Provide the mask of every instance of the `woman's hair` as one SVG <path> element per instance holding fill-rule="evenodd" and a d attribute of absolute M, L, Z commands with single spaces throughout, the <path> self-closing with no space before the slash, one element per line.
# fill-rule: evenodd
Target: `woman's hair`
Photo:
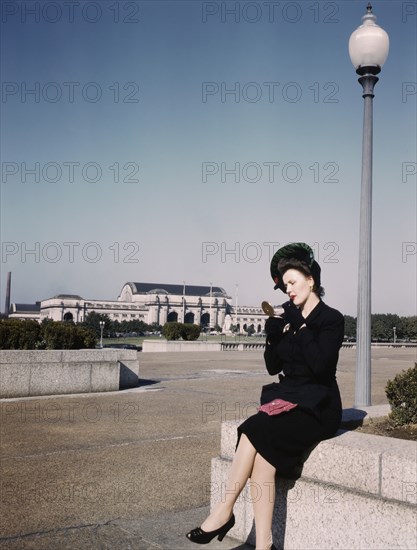
<path fill-rule="evenodd" d="M 290 269 L 294 269 L 302 273 L 308 277 L 313 277 L 314 284 L 313 288 L 313 292 L 320 298 L 324 296 L 325 292 L 322 286 L 317 287 L 316 282 L 312 273 L 310 269 L 306 263 L 302 261 L 295 258 L 288 259 L 282 259 L 278 261 L 278 270 L 282 277 L 286 271 Z"/>

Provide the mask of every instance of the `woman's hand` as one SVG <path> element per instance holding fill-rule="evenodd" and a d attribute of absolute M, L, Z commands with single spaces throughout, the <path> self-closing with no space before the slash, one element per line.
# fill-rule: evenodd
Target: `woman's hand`
<path fill-rule="evenodd" d="M 286 321 L 290 323 L 291 327 L 297 332 L 304 324 L 305 327 L 305 320 L 302 315 L 301 311 L 298 307 L 294 305 L 292 301 L 289 301 L 282 304 Z"/>
<path fill-rule="evenodd" d="M 264 330 L 267 336 L 270 337 L 278 336 L 282 335 L 283 329 L 287 322 L 286 320 L 281 317 L 269 317 L 266 321 Z"/>

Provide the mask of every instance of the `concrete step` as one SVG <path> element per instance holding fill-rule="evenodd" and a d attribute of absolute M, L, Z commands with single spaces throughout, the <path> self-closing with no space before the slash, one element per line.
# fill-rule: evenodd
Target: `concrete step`
<path fill-rule="evenodd" d="M 301 478 L 296 481 L 278 480 L 273 525 L 274 541 L 278 548 L 307 550 L 344 549 L 350 548 L 371 550 L 392 549 L 415 549 L 417 545 L 417 442 L 344 431 L 340 430 L 335 438 L 319 443 L 305 463 Z M 231 421 L 222 423 L 221 442 L 221 456 L 212 460 L 211 493 L 211 507 L 223 498 L 228 469 L 233 456 L 237 438 L 236 429 L 240 421 Z M 256 487 L 252 498 L 247 484 L 235 507 L 236 525 L 229 533 L 231 537 L 254 544 L 253 499 L 263 491 L 270 491 L 271 487 Z"/>

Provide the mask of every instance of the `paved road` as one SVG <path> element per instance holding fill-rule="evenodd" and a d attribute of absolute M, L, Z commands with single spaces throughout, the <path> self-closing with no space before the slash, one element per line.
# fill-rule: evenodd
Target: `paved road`
<path fill-rule="evenodd" d="M 245 417 L 254 414 L 262 385 L 272 380 L 265 370 L 261 352 L 252 352 L 162 353 L 139 354 L 141 382 L 140 388 L 118 392 L 7 400 L 1 400 L 1 506 L 0 549 L 19 549 L 141 549 L 163 548 L 174 550 L 197 548 L 184 538 L 184 533 L 201 522 L 208 510 L 211 458 L 219 455 L 221 421 Z M 373 349 L 373 404 L 386 403 L 384 388 L 386 381 L 405 368 L 411 367 L 416 359 L 416 349 L 379 349 Z M 344 407 L 353 406 L 355 350 L 345 348 L 341 353 L 338 376 Z M 246 548 L 228 540 L 210 544 L 210 548 Z"/>

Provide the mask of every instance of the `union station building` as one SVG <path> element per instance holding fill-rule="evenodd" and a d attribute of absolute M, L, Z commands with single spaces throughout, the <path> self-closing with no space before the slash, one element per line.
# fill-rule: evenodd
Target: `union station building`
<path fill-rule="evenodd" d="M 132 282 L 125 282 L 116 301 L 99 300 L 87 300 L 78 295 L 61 294 L 32 304 L 11 304 L 8 318 L 34 319 L 40 322 L 46 318 L 56 321 L 70 321 L 81 323 L 91 311 L 107 315 L 111 320 L 124 321 L 139 320 L 149 324 L 156 323 L 160 325 L 175 321 L 211 327 L 220 326 L 223 332 L 230 332 L 232 325 L 237 325 L 241 333 L 253 324 L 255 332 L 263 332 L 266 317 L 261 308 L 253 307 L 233 306 L 232 299 L 223 288 L 215 286 L 204 286 Z"/>

